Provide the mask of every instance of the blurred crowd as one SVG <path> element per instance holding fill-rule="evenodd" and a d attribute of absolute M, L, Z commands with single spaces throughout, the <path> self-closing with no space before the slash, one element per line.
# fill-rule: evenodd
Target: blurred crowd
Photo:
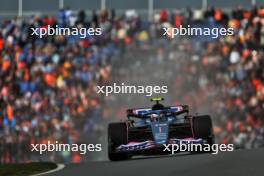
<path fill-rule="evenodd" d="M 204 107 L 207 112 L 211 112 L 215 124 L 214 131 L 219 143 L 234 143 L 236 148 L 255 148 L 264 146 L 264 49 L 264 9 L 255 7 L 250 10 L 244 10 L 240 6 L 228 14 L 219 9 L 208 8 L 202 15 L 205 22 L 207 20 L 211 22 L 204 25 L 210 26 L 212 22 L 220 25 L 224 27 L 230 27 L 235 29 L 235 35 L 231 36 L 224 36 L 215 41 L 203 42 L 197 42 L 197 37 L 191 42 L 184 42 L 182 50 L 186 53 L 193 53 L 177 64 L 183 65 L 179 69 L 183 74 L 176 77 L 175 90 L 184 90 L 183 96 L 181 91 L 177 92 L 175 97 L 182 97 L 182 101 L 186 102 L 195 108 L 200 109 Z M 188 19 L 183 19 L 183 25 L 186 25 L 185 21 L 189 23 L 201 23 L 201 13 L 197 12 L 188 14 L 196 18 Z"/>
<path fill-rule="evenodd" d="M 106 36 L 99 37 L 89 36 L 85 39 L 81 39 L 77 36 L 47 36 L 41 39 L 36 36 L 31 35 L 32 32 L 30 28 L 40 28 L 50 25 L 52 26 L 57 24 L 64 27 L 71 27 L 73 26 L 84 27 L 103 25 L 104 21 L 103 14 L 101 19 L 94 19 L 90 22 L 86 22 L 81 11 L 73 23 L 72 19 L 73 15 L 72 10 L 68 9 L 59 11 L 58 18 L 48 16 L 44 17 L 35 16 L 27 21 L 16 18 L 1 23 L 0 36 L 0 105 L 1 109 L 0 114 L 0 159 L 4 162 L 8 162 L 27 161 L 31 159 L 56 160 L 68 162 L 80 162 L 81 156 L 77 153 L 65 152 L 54 155 L 47 155 L 51 158 L 45 158 L 44 155 L 38 158 L 31 158 L 32 152 L 29 144 L 38 144 L 47 143 L 48 140 L 52 142 L 58 141 L 64 143 L 83 143 L 87 142 L 82 135 L 86 132 L 101 130 L 95 124 L 91 124 L 90 119 L 97 116 L 99 122 L 102 111 L 102 101 L 96 92 L 96 85 L 102 84 L 110 79 L 111 61 L 111 57 L 118 54 L 118 51 Z"/>
<path fill-rule="evenodd" d="M 80 162 L 83 158 L 78 153 L 70 152 L 65 152 L 47 155 L 48 159 L 38 155 L 34 156 L 29 147 L 31 143 L 47 143 L 47 141 L 60 141 L 64 143 L 85 143 L 87 135 L 94 134 L 98 136 L 103 127 L 99 125 L 106 118 L 110 116 L 110 111 L 105 104 L 105 97 L 96 93 L 96 86 L 110 83 L 114 79 L 111 75 L 118 67 L 113 67 L 114 64 L 118 66 L 127 53 L 144 53 L 150 51 L 155 54 L 156 64 L 166 65 L 168 81 L 173 82 L 173 89 L 177 90 L 172 96 L 176 103 L 187 103 L 195 110 L 205 107 L 212 114 L 215 125 L 214 131 L 220 143 L 234 143 L 237 148 L 251 148 L 263 146 L 264 140 L 264 51 L 264 9 L 255 7 L 250 10 L 245 10 L 239 7 L 227 13 L 219 9 L 195 10 L 188 8 L 182 11 L 172 11 L 162 10 L 154 15 L 151 22 L 142 20 L 136 10 L 128 10 L 122 15 L 116 15 L 114 10 L 94 11 L 89 19 L 83 10 L 75 13 L 69 8 L 60 10 L 57 17 L 36 15 L 27 20 L 16 18 L 2 22 L 0 30 L 0 162 L 8 163 L 13 162 L 23 162 L 33 160 L 49 160 L 65 162 Z M 217 39 L 206 41 L 201 37 L 179 37 L 172 39 L 163 37 L 163 27 L 177 27 L 188 24 L 209 26 L 217 24 L 223 27 L 231 27 L 235 29 L 235 36 L 223 36 Z M 65 27 L 100 27 L 104 33 L 100 36 L 88 36 L 83 39 L 77 36 L 46 36 L 41 39 L 31 34 L 30 28 L 47 27 L 47 25 Z M 127 79 L 134 78 L 124 71 Z M 140 79 L 144 78 L 146 71 L 142 74 Z M 158 70 L 160 74 L 164 74 L 163 70 Z M 137 64 L 137 68 L 145 67 Z M 133 62 L 133 58 L 126 63 Z M 122 108 L 118 107 L 115 113 Z"/>

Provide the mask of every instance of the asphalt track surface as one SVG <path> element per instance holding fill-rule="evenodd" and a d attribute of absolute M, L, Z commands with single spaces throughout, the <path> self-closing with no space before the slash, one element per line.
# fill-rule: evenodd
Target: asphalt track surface
<path fill-rule="evenodd" d="M 185 154 L 180 154 L 172 156 L 147 157 L 134 159 L 126 161 L 113 162 L 107 161 L 90 162 L 78 164 L 72 164 L 68 165 L 62 170 L 52 174 L 47 175 L 50 176 L 119 176 L 201 176 L 239 176 L 264 176 L 264 149 L 257 149 L 255 150 L 239 150 L 231 152 L 223 152 L 215 155 L 209 154 L 197 154 L 193 155 Z"/>

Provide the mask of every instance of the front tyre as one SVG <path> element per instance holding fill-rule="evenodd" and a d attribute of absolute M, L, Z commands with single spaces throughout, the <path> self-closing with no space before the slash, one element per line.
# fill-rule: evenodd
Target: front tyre
<path fill-rule="evenodd" d="M 200 138 L 207 141 L 207 143 L 211 146 L 215 143 L 214 138 L 212 123 L 211 117 L 208 115 L 200 115 L 202 116 L 197 116 L 193 117 L 193 122 L 192 120 L 193 126 L 193 130 L 194 136 L 196 139 Z M 210 152 L 212 152 L 211 149 Z"/>
<path fill-rule="evenodd" d="M 123 144 L 127 144 L 128 143 L 127 138 L 127 127 L 126 123 L 122 122 L 117 122 L 119 123 L 110 123 L 108 126 L 108 156 L 111 161 L 117 161 L 129 159 L 129 157 L 127 153 L 120 153 L 116 152 L 116 148 Z"/>

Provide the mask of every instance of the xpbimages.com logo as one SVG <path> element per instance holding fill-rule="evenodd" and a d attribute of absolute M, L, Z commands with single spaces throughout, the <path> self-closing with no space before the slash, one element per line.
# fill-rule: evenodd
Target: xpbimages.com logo
<path fill-rule="evenodd" d="M 159 85 L 153 86 L 146 86 L 138 85 L 140 86 L 130 85 L 125 85 L 125 83 L 121 83 L 121 85 L 119 85 L 116 83 L 112 84 L 114 85 L 102 86 L 97 86 L 97 93 L 100 94 L 105 94 L 105 96 L 108 96 L 110 94 L 145 94 L 145 96 L 151 96 L 154 94 L 164 94 L 168 93 L 168 87 L 166 86 L 157 86 Z"/>
<path fill-rule="evenodd" d="M 87 28 L 79 27 L 81 28 L 74 27 L 70 28 L 66 27 L 60 27 L 57 25 L 53 26 L 47 25 L 49 26 L 45 27 L 31 28 L 31 35 L 34 35 L 40 37 L 38 38 L 42 38 L 45 36 L 63 35 L 66 36 L 76 36 L 82 38 L 86 38 L 87 36 L 102 35 L 102 29 L 100 28 Z"/>
<path fill-rule="evenodd" d="M 165 152 L 169 152 L 172 154 L 174 154 L 180 152 L 210 152 L 213 154 L 218 154 L 220 150 L 221 152 L 230 151 L 234 151 L 234 144 L 215 144 L 209 145 L 211 144 L 206 144 L 188 143 L 181 142 L 178 144 L 165 144 L 163 145 L 164 147 L 163 151 Z"/>
<path fill-rule="evenodd" d="M 204 27 L 205 28 L 197 27 L 193 27 L 189 25 L 188 25 L 185 27 L 181 25 L 177 28 L 169 27 L 164 27 L 163 29 L 164 31 L 163 36 L 166 36 L 170 38 L 174 38 L 176 36 L 209 36 L 215 39 L 221 36 L 234 35 L 234 29 L 232 28 L 215 28 L 217 27 L 212 28 Z"/>
<path fill-rule="evenodd" d="M 102 144 L 73 144 L 67 144 L 61 143 L 58 141 L 48 141 L 47 144 L 31 144 L 31 152 L 38 152 L 39 154 L 43 154 L 46 152 L 66 152 L 64 151 L 73 152 L 78 152 L 81 154 L 85 154 L 88 152 L 98 152 L 102 151 Z"/>

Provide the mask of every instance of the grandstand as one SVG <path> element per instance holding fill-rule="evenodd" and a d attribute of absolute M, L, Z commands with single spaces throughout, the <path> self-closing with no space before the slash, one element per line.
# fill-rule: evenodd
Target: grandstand
<path fill-rule="evenodd" d="M 0 162 L 6 163 L 25 162 L 35 160 L 48 160 L 60 162 L 80 162 L 100 157 L 90 154 L 83 156 L 73 152 L 51 153 L 41 156 L 31 152 L 29 147 L 30 143 L 45 143 L 58 140 L 64 143 L 77 143 L 104 142 L 105 123 L 113 119 L 124 118 L 124 110 L 129 106 L 145 105 L 147 101 L 146 97 L 114 95 L 107 97 L 96 93 L 96 85 L 104 85 L 113 82 L 124 82 L 152 84 L 162 83 L 169 85 L 169 94 L 165 98 L 172 103 L 188 103 L 195 112 L 208 112 L 212 114 L 215 126 L 215 134 L 219 143 L 234 143 L 237 148 L 253 148 L 262 147 L 264 143 L 263 101 L 264 97 L 264 55 L 263 51 L 264 41 L 264 9 L 259 6 L 245 7 L 234 7 L 229 14 L 219 8 L 207 8 L 201 11 L 202 15 L 198 20 L 194 9 L 183 9 L 179 11 L 169 10 L 159 10 L 156 5 L 150 21 L 140 15 L 140 10 L 128 13 L 123 8 L 124 16 L 114 10 L 118 4 L 112 6 L 106 2 L 108 10 L 84 11 L 78 11 L 80 3 L 70 4 L 71 1 L 64 0 L 65 7 L 72 4 L 72 8 L 58 10 L 52 6 L 47 11 L 44 5 L 42 14 L 33 15 L 29 12 L 35 8 L 33 2 L 31 7 L 26 0 L 23 7 L 32 8 L 19 13 L 22 18 L 12 18 L 6 17 L 2 19 L 0 33 Z M 235 29 L 235 35 L 222 37 L 209 42 L 199 38 L 178 37 L 172 40 L 162 36 L 162 26 L 166 23 L 172 26 L 202 23 L 209 26 L 209 20 L 224 27 L 231 27 Z M 36 36 L 30 35 L 30 28 L 58 24 L 86 27 L 95 26 L 102 26 L 104 33 L 101 37 L 92 36 L 82 39 L 75 36 L 46 36 L 41 39 Z M 99 5 L 93 1 L 94 5 L 89 4 L 91 8 L 100 9 Z M 9 9 L 4 4 L 1 8 Z M 23 17 L 28 13 L 30 18 Z M 15 2 L 8 0 L 15 5 Z M 16 14 L 16 10 L 11 11 Z"/>

